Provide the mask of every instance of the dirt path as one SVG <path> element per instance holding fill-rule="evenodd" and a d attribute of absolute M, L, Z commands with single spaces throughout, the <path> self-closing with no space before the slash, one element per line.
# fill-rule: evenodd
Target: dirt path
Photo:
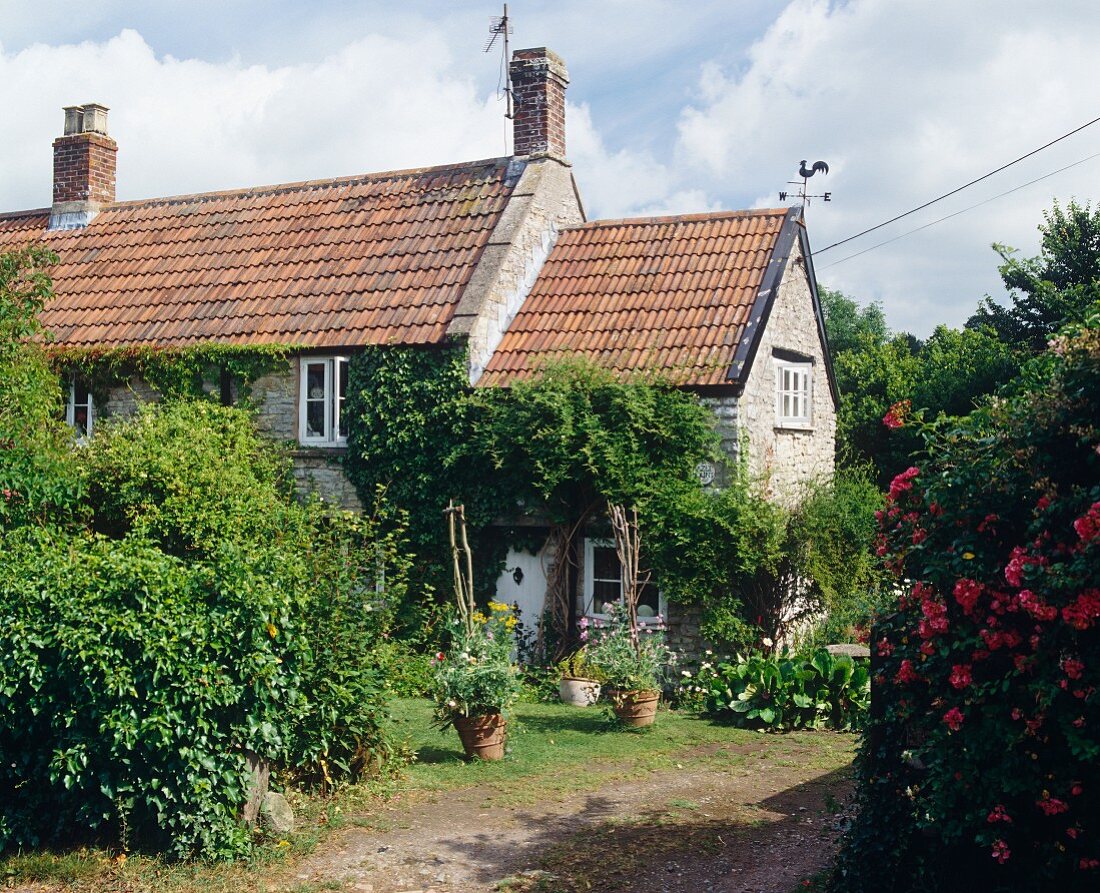
<path fill-rule="evenodd" d="M 297 867 L 294 883 L 301 889 L 345 889 L 368 893 L 446 893 L 616 891 L 644 893 L 789 893 L 828 864 L 837 846 L 840 822 L 835 809 L 849 794 L 848 768 L 826 768 L 789 750 L 778 758 L 761 743 L 684 751 L 682 768 L 646 773 L 631 781 L 611 780 L 605 785 L 532 808 L 495 805 L 490 792 L 478 787 L 436 795 L 408 795 L 362 822 L 373 826 L 344 829 Z"/>

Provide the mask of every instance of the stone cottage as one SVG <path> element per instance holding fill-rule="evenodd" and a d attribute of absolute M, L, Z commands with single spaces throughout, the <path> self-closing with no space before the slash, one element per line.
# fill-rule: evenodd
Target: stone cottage
<path fill-rule="evenodd" d="M 41 241 L 59 253 L 55 292 L 41 318 L 60 347 L 105 350 L 152 346 L 169 349 L 204 343 L 289 345 L 294 349 L 286 368 L 257 380 L 251 391 L 261 425 L 274 437 L 292 443 L 298 482 L 347 509 L 360 506 L 339 462 L 348 435 L 342 414 L 349 356 L 369 345 L 439 346 L 464 341 L 473 386 L 501 386 L 534 373 L 541 361 L 561 353 L 581 354 L 624 373 L 662 369 L 713 407 L 728 457 L 741 457 L 776 498 L 793 499 L 802 483 L 832 472 L 836 397 L 805 227 L 798 209 L 758 210 L 624 220 L 587 221 L 565 150 L 566 66 L 555 53 L 541 48 L 515 51 L 509 67 L 515 107 L 513 156 L 443 166 L 126 202 L 115 201 L 116 144 L 107 131 L 108 110 L 97 103 L 65 108 L 63 135 L 55 139 L 52 206 L 0 214 L 0 249 Z M 80 435 L 91 435 L 99 419 L 128 413 L 157 393 L 136 377 L 97 401 L 84 381 L 70 380 L 67 416 Z M 617 560 L 605 540 L 592 538 L 584 544 L 576 609 L 595 617 L 616 596 Z M 512 554 L 497 587 L 499 598 L 519 603 L 529 617 L 542 612 L 545 555 Z M 702 485 L 721 486 L 727 469 L 705 465 L 697 469 Z M 664 611 L 658 587 L 647 590 L 645 613 Z M 223 398 L 233 399 L 233 382 L 221 381 Z"/>

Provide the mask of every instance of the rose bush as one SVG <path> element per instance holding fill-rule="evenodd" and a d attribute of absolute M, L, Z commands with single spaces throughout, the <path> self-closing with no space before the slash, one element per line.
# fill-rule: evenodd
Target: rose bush
<path fill-rule="evenodd" d="M 874 698 L 860 763 L 860 813 L 841 856 L 835 886 L 844 890 L 1091 890 L 1100 888 L 1100 525 L 1100 313 L 1094 310 L 1087 324 L 1065 331 L 997 401 L 966 418 L 928 424 L 894 411 L 889 422 L 920 426 L 928 447 L 926 459 L 894 478 L 883 513 L 878 551 L 904 584 L 896 612 L 877 624 L 872 639 Z"/>

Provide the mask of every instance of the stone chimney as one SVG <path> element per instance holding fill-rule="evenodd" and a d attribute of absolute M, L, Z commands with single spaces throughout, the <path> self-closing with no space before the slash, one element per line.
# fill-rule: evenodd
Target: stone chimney
<path fill-rule="evenodd" d="M 88 225 L 103 206 L 115 202 L 117 143 L 107 135 L 107 107 L 93 103 L 65 108 L 64 135 L 54 140 L 53 201 L 49 223 L 50 230 L 81 228 Z"/>
<path fill-rule="evenodd" d="M 514 142 L 513 155 L 518 156 L 547 155 L 561 159 L 565 159 L 565 91 L 569 81 L 566 66 L 558 55 L 543 47 L 513 51 L 510 67 L 511 86 L 514 100 L 514 117 L 513 124 Z"/>

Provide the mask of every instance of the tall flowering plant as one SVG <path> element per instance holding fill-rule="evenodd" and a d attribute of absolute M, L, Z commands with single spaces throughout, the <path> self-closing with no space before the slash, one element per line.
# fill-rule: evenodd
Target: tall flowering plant
<path fill-rule="evenodd" d="M 443 727 L 452 724 L 456 716 L 471 717 L 506 713 L 518 697 L 522 686 L 512 657 L 515 645 L 513 631 L 517 621 L 510 607 L 501 603 L 489 602 L 488 615 L 474 610 L 469 627 L 462 618 L 455 618 L 450 625 L 451 645 L 446 652 L 437 652 L 432 662 L 436 721 Z"/>
<path fill-rule="evenodd" d="M 669 669 L 678 661 L 675 652 L 666 645 L 664 619 L 659 615 L 649 624 L 632 623 L 627 609 L 620 605 L 611 605 L 607 610 L 607 619 L 588 623 L 581 631 L 586 643 L 587 661 L 609 688 L 624 691 L 652 691 L 660 689 Z"/>
<path fill-rule="evenodd" d="M 927 425 L 900 412 L 892 413 L 886 422 L 921 425 L 927 445 L 927 459 L 894 478 L 880 522 L 879 553 L 904 584 L 896 613 L 877 624 L 872 640 L 872 712 L 861 761 L 861 811 L 841 860 L 838 886 L 847 891 L 880 889 L 904 870 L 915 888 L 940 889 L 965 884 L 977 889 L 1100 889 L 1100 415 L 1100 315 L 1089 325 L 1062 335 L 1047 355 L 1031 362 L 1011 392 L 965 419 Z"/>

